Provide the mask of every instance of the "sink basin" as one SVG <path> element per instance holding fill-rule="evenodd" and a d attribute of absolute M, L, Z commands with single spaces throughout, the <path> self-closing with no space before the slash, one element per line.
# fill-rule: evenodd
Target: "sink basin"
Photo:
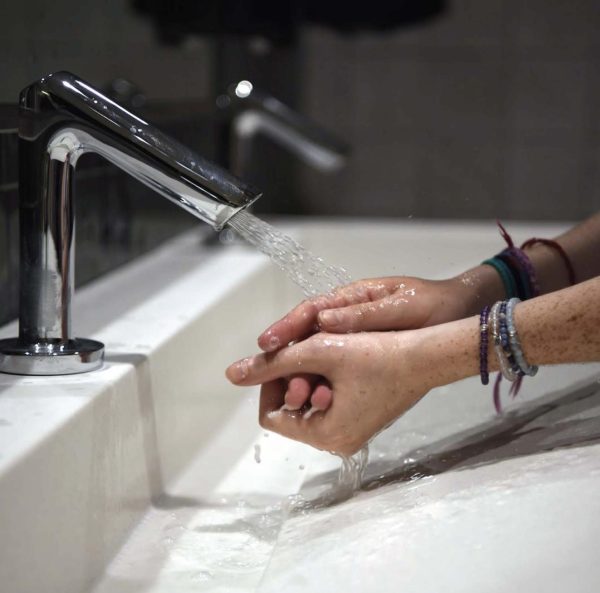
<path fill-rule="evenodd" d="M 1 590 L 12 593 L 260 591 L 372 591 L 375 573 L 378 591 L 465 592 L 528 590 L 540 586 L 546 591 L 596 591 L 600 576 L 595 551 L 600 512 L 600 374 L 600 364 L 543 368 L 501 417 L 495 416 L 490 392 L 473 379 L 435 390 L 373 442 L 363 490 L 347 501 L 327 506 L 319 503 L 334 484 L 339 459 L 261 430 L 257 423 L 257 390 L 233 388 L 222 374 L 229 361 L 254 352 L 257 333 L 303 297 L 265 257 L 239 245 L 217 250 L 200 246 L 196 233 L 190 233 L 77 292 L 73 323 L 81 335 L 105 342 L 108 357 L 101 371 L 65 377 L 18 377 L 0 374 L 0 532 L 3 537 L 0 570 Z M 281 224 L 317 255 L 347 268 L 354 277 L 403 274 L 442 278 L 456 273 L 503 248 L 493 224 L 305 221 Z M 553 236 L 569 225 L 513 224 L 510 229 L 516 241 L 531 236 Z M 0 329 L 0 338 L 16 333 L 14 325 Z M 298 507 L 298 497 L 310 502 Z"/>

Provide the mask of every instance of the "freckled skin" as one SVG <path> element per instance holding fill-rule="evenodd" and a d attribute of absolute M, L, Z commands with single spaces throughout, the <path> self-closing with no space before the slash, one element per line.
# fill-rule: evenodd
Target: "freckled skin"
<path fill-rule="evenodd" d="M 504 298 L 502 281 L 492 266 L 479 266 L 452 279 L 433 281 L 404 277 L 366 279 L 340 288 L 333 293 L 303 302 L 259 336 L 258 344 L 266 353 L 230 366 L 227 373 L 232 382 L 242 385 L 263 383 L 261 395 L 261 423 L 266 427 L 320 448 L 347 454 L 359 449 L 365 441 L 419 400 L 428 390 L 478 373 L 479 357 L 479 326 L 475 314 L 485 305 Z M 542 293 L 550 293 L 518 305 L 515 310 L 515 320 L 526 360 L 535 365 L 600 360 L 600 268 L 600 213 L 556 239 L 572 261 L 579 285 L 565 289 L 568 279 L 564 263 L 554 250 L 539 244 L 526 251 L 536 271 Z M 298 428 L 297 424 L 309 403 L 320 411 Z M 491 343 L 488 347 L 490 372 L 498 369 Z M 334 334 L 342 334 L 343 348 L 332 348 Z M 284 404 L 298 411 L 274 414 Z M 301 343 L 278 349 L 278 344 Z M 312 422 L 318 418 L 320 429 Z M 296 366 L 287 366 L 293 358 Z"/>
<path fill-rule="evenodd" d="M 425 327 L 458 319 L 477 314 L 485 304 L 489 305 L 504 297 L 502 283 L 496 271 L 489 266 L 478 266 L 449 280 L 433 281 L 407 277 L 378 278 L 362 280 L 340 288 L 332 293 L 306 300 L 259 336 L 258 342 L 261 349 L 267 352 L 276 350 L 272 337 L 276 336 L 282 346 L 293 341 L 298 342 L 319 331 L 350 333 L 361 331 L 399 330 Z M 600 213 L 555 239 L 566 251 L 573 263 L 578 281 L 586 280 L 600 274 L 600 259 L 596 256 L 600 249 Z M 535 269 L 542 294 L 566 287 L 568 280 L 564 263 L 554 250 L 542 244 L 537 244 L 526 251 Z"/>
<path fill-rule="evenodd" d="M 364 332 L 340 336 L 324 333 L 314 335 L 304 341 L 273 353 L 263 353 L 230 366 L 226 374 L 233 383 L 241 385 L 261 384 L 260 422 L 263 427 L 320 448 L 346 455 L 354 454 L 372 437 L 411 407 L 432 388 L 479 373 L 479 319 L 475 316 L 422 329 L 399 332 Z M 515 309 L 515 320 L 527 362 L 537 365 L 600 360 L 600 277 L 520 304 Z M 299 412 L 274 414 L 294 394 L 298 396 L 306 386 L 305 381 L 293 376 L 300 358 L 311 382 L 317 377 L 312 396 L 319 412 L 307 420 Z M 497 363 L 490 347 L 489 368 L 497 371 Z M 334 349 L 328 344 L 335 340 L 343 343 Z M 568 321 L 571 332 L 563 330 Z M 592 326 L 598 331 L 585 331 Z"/>

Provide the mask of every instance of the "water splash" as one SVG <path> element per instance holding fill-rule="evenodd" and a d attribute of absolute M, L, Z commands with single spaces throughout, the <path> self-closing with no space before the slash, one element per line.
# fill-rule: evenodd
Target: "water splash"
<path fill-rule="evenodd" d="M 327 264 L 323 259 L 314 255 L 290 237 L 264 221 L 246 211 L 242 210 L 229 220 L 228 225 L 242 237 L 266 255 L 295 283 L 302 289 L 305 295 L 309 297 L 331 292 L 340 286 L 350 283 L 352 279 L 345 269 Z M 342 498 L 353 493 L 361 486 L 362 479 L 368 459 L 368 444 L 360 451 L 352 457 L 342 457 L 342 464 L 337 480 L 335 491 Z"/>
<path fill-rule="evenodd" d="M 227 223 L 247 241 L 269 257 L 281 269 L 286 273 L 289 278 L 301 288 L 306 296 L 314 296 L 331 292 L 337 287 L 351 282 L 351 277 L 345 269 L 329 265 L 321 258 L 314 255 L 290 237 L 264 221 L 245 211 L 240 211 Z"/>

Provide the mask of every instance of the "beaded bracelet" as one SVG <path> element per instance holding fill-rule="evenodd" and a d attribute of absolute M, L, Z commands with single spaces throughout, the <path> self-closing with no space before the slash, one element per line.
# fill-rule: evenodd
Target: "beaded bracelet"
<path fill-rule="evenodd" d="M 513 355 L 520 372 L 521 373 L 530 376 L 535 376 L 538 370 L 537 366 L 528 364 L 524 356 L 514 321 L 514 310 L 517 303 L 522 302 L 517 298 L 513 298 L 508 301 L 506 309 L 506 320 L 508 328 L 508 335 L 511 351 Z"/>
<path fill-rule="evenodd" d="M 538 372 L 538 367 L 527 362 L 523 352 L 514 319 L 514 310 L 520 299 L 514 297 L 508 300 L 496 302 L 491 308 L 484 307 L 480 315 L 480 375 L 483 384 L 487 384 L 489 380 L 487 364 L 487 344 L 489 331 L 501 371 L 497 376 L 493 390 L 493 400 L 497 412 L 501 413 L 500 392 L 500 384 L 503 376 L 512 383 L 509 393 L 514 397 L 518 394 L 524 375 L 533 376 Z"/>
<path fill-rule="evenodd" d="M 499 318 L 499 327 L 500 343 L 509 366 L 515 379 L 523 374 L 516 361 L 511 345 L 509 337 L 509 332 L 507 314 L 508 301 L 502 301 L 500 307 L 498 318 Z"/>
<path fill-rule="evenodd" d="M 482 384 L 486 386 L 489 382 L 488 363 L 488 323 L 490 307 L 486 305 L 481 312 L 480 317 L 480 376 Z"/>
<path fill-rule="evenodd" d="M 507 377 L 508 380 L 513 381 L 517 378 L 513 376 L 511 369 L 506 362 L 500 342 L 498 321 L 499 321 L 498 315 L 501 303 L 499 300 L 492 307 L 490 314 L 490 320 L 489 327 L 491 331 L 494 348 L 499 364 L 501 372 L 498 373 L 493 388 L 493 402 L 497 413 L 501 414 L 500 389 L 500 384 L 503 376 Z"/>
<path fill-rule="evenodd" d="M 500 376 L 504 376 L 508 380 L 512 382 L 517 378 L 508 362 L 506 358 L 501 344 L 499 318 L 499 314 L 502 301 L 497 301 L 492 307 L 490 314 L 490 321 L 489 326 L 491 330 L 494 349 L 501 371 Z"/>

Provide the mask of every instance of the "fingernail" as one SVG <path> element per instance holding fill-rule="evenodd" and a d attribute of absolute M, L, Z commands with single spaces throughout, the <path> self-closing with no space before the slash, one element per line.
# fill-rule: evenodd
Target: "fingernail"
<path fill-rule="evenodd" d="M 249 371 L 249 359 L 246 358 L 231 365 L 227 368 L 226 374 L 229 380 L 234 383 L 238 383 L 242 381 L 248 377 Z"/>
<path fill-rule="evenodd" d="M 335 310 L 327 310 L 321 312 L 319 317 L 321 322 L 329 326 L 336 326 L 341 324 L 344 320 L 344 316 L 342 312 Z"/>
<path fill-rule="evenodd" d="M 277 335 L 273 335 L 269 329 L 259 337 L 259 343 L 264 351 L 271 352 L 279 349 L 281 345 L 280 339 Z"/>

